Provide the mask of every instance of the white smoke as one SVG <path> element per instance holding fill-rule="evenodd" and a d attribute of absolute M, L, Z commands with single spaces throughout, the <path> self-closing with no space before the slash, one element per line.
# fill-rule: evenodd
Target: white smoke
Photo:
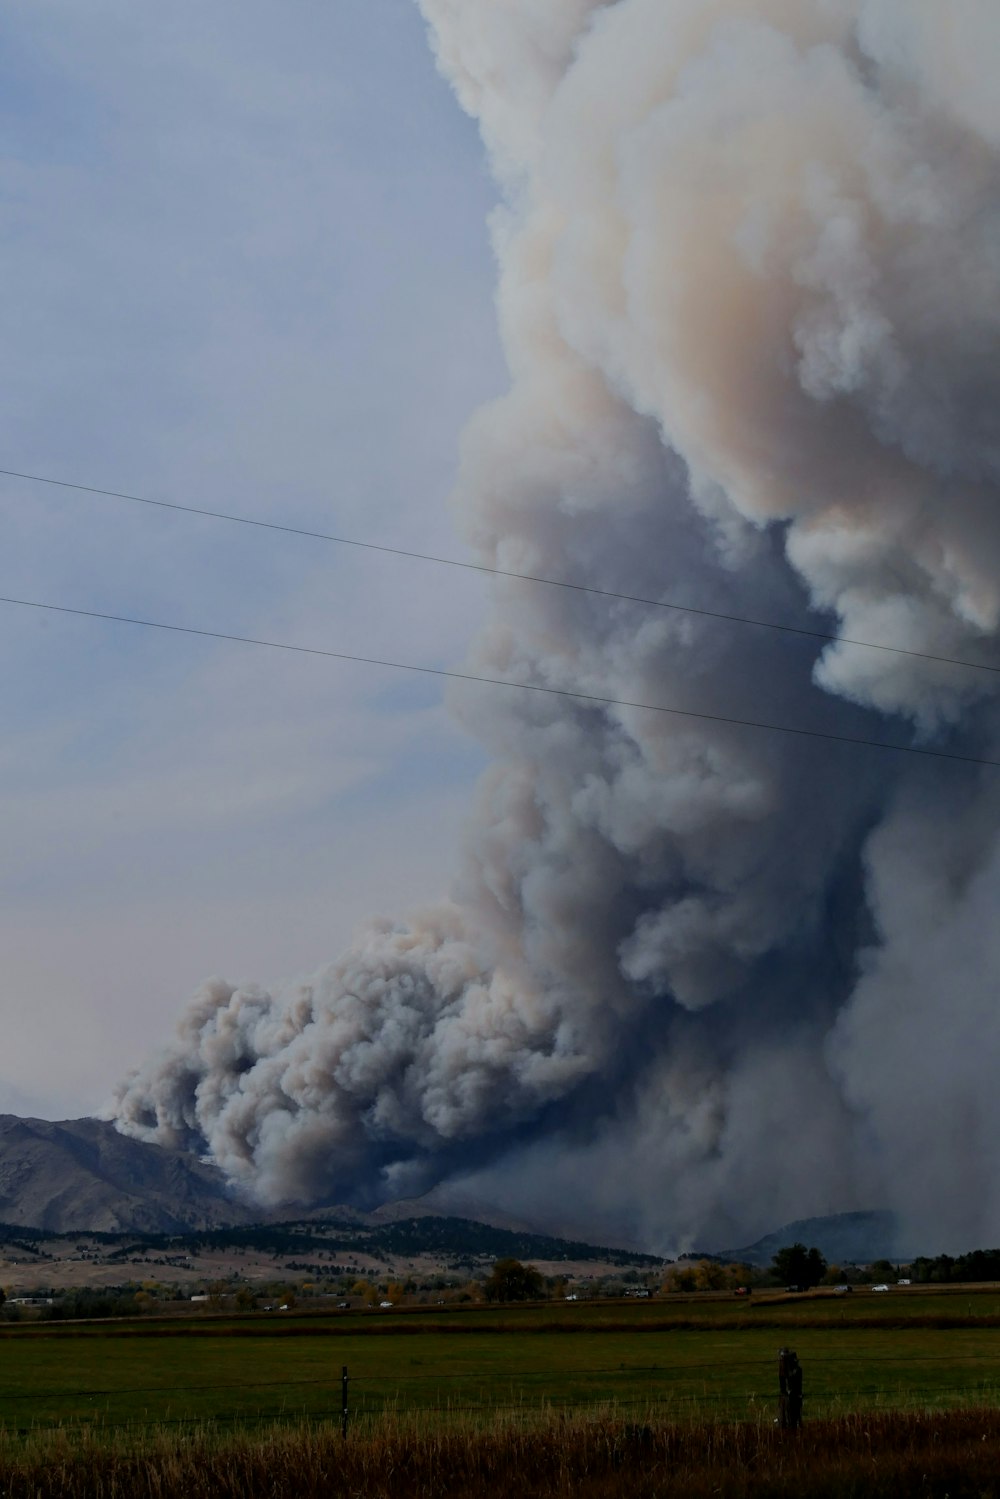
<path fill-rule="evenodd" d="M 275 995 L 208 983 L 182 1018 L 177 1039 L 124 1084 L 118 1126 L 142 1138 L 196 1144 L 261 1200 L 392 1196 L 469 1172 L 551 1212 L 561 1190 L 658 1245 L 770 1227 L 778 1219 L 887 1202 L 937 1241 L 983 1242 L 1000 1234 L 1000 1171 L 989 1143 L 1000 1122 L 992 1072 L 1000 1035 L 995 1016 L 998 772 L 647 712 L 465 686 L 453 701 L 495 753 L 471 820 L 459 898 L 394 927 L 373 927 L 329 970 Z M 907 651 L 992 663 L 1000 618 L 1000 111 L 991 73 L 1000 23 L 990 0 L 521 0 L 421 0 L 437 52 L 465 107 L 478 115 L 506 197 L 495 227 L 510 393 L 475 417 L 466 436 L 456 515 L 478 557 L 492 564 L 725 612 L 813 625 Z M 562 689 L 878 738 L 948 745 L 996 757 L 993 674 L 840 642 L 834 644 L 506 580 L 473 655 L 473 670 Z"/>

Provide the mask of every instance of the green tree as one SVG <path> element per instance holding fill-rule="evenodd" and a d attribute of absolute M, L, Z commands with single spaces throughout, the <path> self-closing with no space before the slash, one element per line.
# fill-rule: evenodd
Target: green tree
<path fill-rule="evenodd" d="M 772 1270 L 777 1279 L 783 1283 L 807 1288 L 819 1285 L 828 1267 L 825 1260 L 816 1247 L 807 1248 L 802 1242 L 780 1248 L 772 1260 Z"/>
<path fill-rule="evenodd" d="M 540 1272 L 533 1266 L 526 1266 L 516 1259 L 506 1258 L 496 1261 L 484 1287 L 486 1299 L 492 1302 L 509 1302 L 539 1299 L 544 1295 L 544 1280 Z"/>

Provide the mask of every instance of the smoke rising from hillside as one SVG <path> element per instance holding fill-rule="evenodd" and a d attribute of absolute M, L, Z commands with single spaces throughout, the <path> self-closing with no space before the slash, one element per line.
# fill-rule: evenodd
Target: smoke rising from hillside
<path fill-rule="evenodd" d="M 363 933 L 337 964 L 278 993 L 209 982 L 182 1017 L 177 1038 L 124 1083 L 115 1117 L 128 1134 L 205 1149 L 236 1183 L 265 1201 L 404 1196 L 444 1178 L 473 1178 L 529 1207 L 575 1194 L 649 1243 L 707 1242 L 815 1212 L 889 1203 L 936 1242 L 985 1242 L 1000 1232 L 996 1007 L 999 773 L 644 712 L 462 685 L 451 700 L 494 754 L 470 820 L 458 898 Z M 476 556 L 489 564 L 760 618 L 809 623 L 912 651 L 994 662 L 1000 617 L 1000 107 L 991 74 L 1000 23 L 986 0 L 549 0 L 421 0 L 441 65 L 481 125 L 506 201 L 494 224 L 511 391 L 474 417 L 465 439 L 455 515 Z M 562 689 L 996 754 L 995 682 L 989 673 L 756 629 L 507 580 L 499 582 L 471 669 Z"/>

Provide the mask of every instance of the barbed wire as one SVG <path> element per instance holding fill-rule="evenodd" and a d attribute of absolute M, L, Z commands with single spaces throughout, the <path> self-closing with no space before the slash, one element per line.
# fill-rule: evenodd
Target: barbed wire
<path fill-rule="evenodd" d="M 490 1401 L 416 1405 L 403 1409 L 393 1404 L 374 1407 L 354 1406 L 350 1413 L 351 1421 L 378 1419 L 393 1414 L 418 1418 L 428 1414 L 492 1416 L 517 1414 L 530 1419 L 573 1411 L 611 1412 L 668 1407 L 712 1405 L 736 1410 L 777 1408 L 777 1397 L 752 1391 L 707 1391 L 590 1399 L 549 1399 L 541 1401 Z M 17 1427 L 0 1425 L 0 1437 L 40 1435 L 47 1432 L 146 1431 L 183 1426 L 257 1428 L 268 1425 L 296 1423 L 339 1425 L 342 1413 L 332 1400 L 328 1410 L 315 1412 L 303 1407 L 151 1417 L 142 1419 L 134 1417 L 115 1422 L 83 1416 L 74 1420 L 40 1421 Z M 838 1391 L 823 1391 L 807 1398 L 807 1406 L 825 1408 L 847 1401 L 888 1396 L 884 1386 L 873 1385 Z M 916 1393 L 910 1407 L 923 1408 L 927 1398 L 952 1399 L 966 1396 L 969 1392 L 957 1387 L 933 1386 Z M 999 1393 L 996 1386 L 980 1386 L 976 1394 Z M 891 1404 L 887 1409 L 906 1409 Z"/>
<path fill-rule="evenodd" d="M 143 1395 L 180 1394 L 278 1388 L 312 1388 L 325 1385 L 332 1391 L 339 1391 L 341 1376 L 333 1368 L 328 1372 L 308 1377 L 239 1381 L 221 1384 L 216 1380 L 200 1383 L 178 1383 L 84 1389 L 0 1390 L 0 1402 L 99 1399 Z M 718 1360 L 695 1363 L 603 1366 L 572 1369 L 572 1379 L 654 1377 L 679 1380 L 689 1375 L 720 1369 Z M 405 1386 L 461 1380 L 472 1382 L 477 1378 L 467 1370 L 348 1375 L 351 1388 L 388 1384 L 397 1390 Z M 855 1353 L 823 1356 L 822 1364 L 903 1364 L 900 1354 Z M 536 1381 L 565 1373 L 561 1368 L 504 1371 L 503 1381 Z M 916 1353 L 905 1355 L 905 1366 L 957 1362 L 953 1355 Z M 960 1365 L 997 1364 L 996 1354 L 990 1350 L 963 1355 Z M 725 1359 L 726 1368 L 762 1368 L 761 1359 Z"/>

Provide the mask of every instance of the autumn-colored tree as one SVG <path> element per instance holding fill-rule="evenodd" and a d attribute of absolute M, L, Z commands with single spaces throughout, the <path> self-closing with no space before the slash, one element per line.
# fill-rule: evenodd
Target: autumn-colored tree
<path fill-rule="evenodd" d="M 733 1288 L 741 1286 L 751 1286 L 755 1279 L 755 1269 L 750 1265 L 743 1262 L 729 1264 L 728 1268 L 730 1277 L 730 1283 Z"/>
<path fill-rule="evenodd" d="M 731 1273 L 728 1266 L 708 1259 L 700 1259 L 694 1267 L 695 1289 L 702 1291 L 715 1291 L 727 1289 L 731 1281 Z"/>
<path fill-rule="evenodd" d="M 753 1278 L 753 1270 L 746 1264 L 727 1264 L 703 1258 L 695 1262 L 686 1261 L 670 1266 L 664 1276 L 661 1288 L 664 1292 L 717 1291 L 727 1291 L 750 1284 Z"/>

